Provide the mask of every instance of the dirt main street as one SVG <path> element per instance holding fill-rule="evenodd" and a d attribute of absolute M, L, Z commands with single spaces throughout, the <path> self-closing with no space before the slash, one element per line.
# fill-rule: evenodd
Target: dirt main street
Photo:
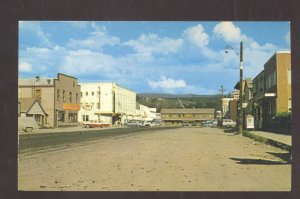
<path fill-rule="evenodd" d="M 19 159 L 19 185 L 19 190 L 34 190 L 49 191 L 53 190 L 80 191 L 208 191 L 289 191 L 291 187 L 291 165 L 282 160 L 289 156 L 287 152 L 273 147 L 255 142 L 248 138 L 223 132 L 223 130 L 214 128 L 180 128 L 174 129 L 151 131 L 139 134 L 125 135 L 104 138 L 86 142 L 82 145 L 78 144 L 52 151 L 45 150 L 31 154 L 20 154 Z"/>

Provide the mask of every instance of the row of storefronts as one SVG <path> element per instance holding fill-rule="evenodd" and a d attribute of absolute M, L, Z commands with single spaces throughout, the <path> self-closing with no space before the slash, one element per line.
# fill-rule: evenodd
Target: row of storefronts
<path fill-rule="evenodd" d="M 277 51 L 264 65 L 264 69 L 255 77 L 252 79 L 247 77 L 243 82 L 242 86 L 243 94 L 243 109 L 245 117 L 251 114 L 254 118 L 254 128 L 258 130 L 274 131 L 276 121 L 275 118 L 278 113 L 287 113 L 292 111 L 291 100 L 291 58 L 290 51 Z M 237 120 L 239 113 L 239 99 L 234 99 L 229 102 L 229 117 L 234 120 Z M 239 90 L 240 86 L 239 81 L 234 88 Z M 289 132 L 289 129 L 285 130 Z"/>
<path fill-rule="evenodd" d="M 78 79 L 64 74 L 58 73 L 57 78 L 41 78 L 38 76 L 34 78 L 23 79 L 19 79 L 18 97 L 19 107 L 19 116 L 23 116 L 32 117 L 36 118 L 37 122 L 43 127 L 49 127 L 70 126 L 77 125 L 78 113 L 80 109 L 80 100 L 79 96 L 80 92 L 80 85 L 78 85 Z"/>
<path fill-rule="evenodd" d="M 77 126 L 80 122 L 95 120 L 111 123 L 109 124 L 123 124 L 132 119 L 139 120 L 152 120 L 161 118 L 156 112 L 156 109 L 147 107 L 136 102 L 136 93 L 115 83 L 80 83 L 79 85 L 77 78 L 69 76 L 64 74 L 58 73 L 57 78 L 42 78 L 38 77 L 25 79 L 23 78 L 19 79 L 18 102 L 20 117 L 34 117 L 40 126 L 52 128 L 54 127 L 73 126 Z"/>

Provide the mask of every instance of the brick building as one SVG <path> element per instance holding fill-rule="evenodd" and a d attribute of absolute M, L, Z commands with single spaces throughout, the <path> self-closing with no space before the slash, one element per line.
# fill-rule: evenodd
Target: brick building
<path fill-rule="evenodd" d="M 273 130 L 274 122 L 274 117 L 277 113 L 284 112 L 288 112 L 292 110 L 291 103 L 291 56 L 290 51 L 278 51 L 264 64 L 264 69 L 258 76 L 254 78 L 254 114 L 257 127 L 266 130 Z"/>

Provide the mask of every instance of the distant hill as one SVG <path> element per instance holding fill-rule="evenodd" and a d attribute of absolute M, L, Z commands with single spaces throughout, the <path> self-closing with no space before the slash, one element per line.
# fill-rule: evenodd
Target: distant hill
<path fill-rule="evenodd" d="M 174 94 L 158 93 L 139 93 L 138 95 L 141 97 L 158 98 L 177 98 L 177 97 L 181 98 L 185 98 L 200 97 L 212 97 L 217 95 L 204 95 L 188 94 Z"/>
<path fill-rule="evenodd" d="M 220 109 L 220 96 L 216 95 L 200 95 L 186 94 L 182 95 L 178 94 L 174 94 L 152 93 L 139 93 L 141 94 L 137 94 L 137 102 L 146 106 L 156 108 L 159 113 L 162 108 L 183 108 L 182 105 L 183 103 L 184 108 L 213 108 Z"/>

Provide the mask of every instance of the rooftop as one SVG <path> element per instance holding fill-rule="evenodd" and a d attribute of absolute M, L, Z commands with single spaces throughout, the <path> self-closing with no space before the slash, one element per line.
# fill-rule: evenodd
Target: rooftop
<path fill-rule="evenodd" d="M 50 86 L 54 85 L 54 79 L 52 78 L 42 78 L 36 77 L 38 78 L 24 78 L 18 79 L 18 84 L 22 86 Z"/>
<path fill-rule="evenodd" d="M 215 111 L 216 110 L 212 108 L 208 108 L 192 109 L 169 109 L 163 108 L 162 110 L 161 108 L 161 113 L 212 113 L 212 115 Z"/>

